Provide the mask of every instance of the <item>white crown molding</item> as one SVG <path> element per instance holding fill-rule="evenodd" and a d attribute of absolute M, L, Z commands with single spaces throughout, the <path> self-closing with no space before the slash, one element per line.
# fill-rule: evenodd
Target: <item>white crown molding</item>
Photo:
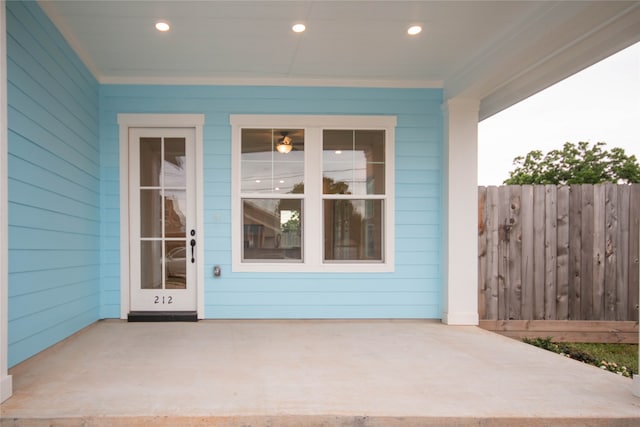
<path fill-rule="evenodd" d="M 328 87 L 348 87 L 395 88 L 443 88 L 443 80 L 402 80 L 344 79 L 310 78 L 298 78 L 294 77 L 284 78 L 236 77 L 149 77 L 142 76 L 130 77 L 116 77 L 104 76 L 98 79 L 100 84 L 163 85 L 209 85 L 232 86 L 295 86 Z"/>

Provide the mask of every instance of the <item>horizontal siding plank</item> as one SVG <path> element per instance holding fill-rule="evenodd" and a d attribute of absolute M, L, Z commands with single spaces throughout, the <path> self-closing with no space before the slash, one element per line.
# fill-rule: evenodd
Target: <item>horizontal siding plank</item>
<path fill-rule="evenodd" d="M 29 94 L 40 102 L 45 101 L 47 106 L 55 106 L 55 113 L 59 118 L 63 119 L 72 132 L 85 136 L 86 140 L 90 142 L 93 147 L 97 149 L 98 143 L 94 129 L 97 125 L 97 117 L 91 114 L 78 103 L 65 103 L 61 100 L 78 97 L 85 97 L 82 93 L 71 94 L 55 79 L 50 70 L 45 68 L 32 56 L 34 52 L 27 47 L 18 46 L 13 38 L 7 38 L 8 48 L 21 58 L 19 64 L 12 61 L 8 63 L 8 81 L 18 87 L 29 87 Z"/>
<path fill-rule="evenodd" d="M 316 318 L 320 319 L 329 318 L 355 319 L 368 318 L 436 318 L 441 315 L 439 306 L 435 304 L 428 306 L 358 306 L 269 306 L 223 306 L 209 305 L 205 306 L 205 317 L 213 319 L 226 319 L 238 317 L 248 319 L 281 318 Z"/>
<path fill-rule="evenodd" d="M 317 306 L 322 305 L 347 305 L 354 306 L 361 305 L 390 306 L 407 305 L 411 306 L 427 304 L 433 296 L 430 292 L 411 292 L 405 291 L 401 293 L 394 290 L 389 292 L 289 292 L 281 291 L 276 294 L 270 291 L 260 292 L 216 292 L 215 304 L 220 306 L 229 305 L 245 305 L 249 306 L 262 305 L 292 305 L 296 306 L 307 305 Z"/>
<path fill-rule="evenodd" d="M 47 290 L 66 286 L 72 283 L 89 282 L 95 283 L 99 281 L 100 276 L 94 265 L 81 265 L 76 267 L 61 269 L 56 268 L 47 270 L 19 272 L 11 275 L 11 284 L 8 294 L 10 298 L 33 293 L 42 292 Z"/>
<path fill-rule="evenodd" d="M 84 307 L 84 311 L 73 313 L 68 310 L 64 310 L 65 306 L 61 311 L 64 316 L 58 320 L 57 316 L 52 323 L 53 316 L 49 313 L 45 313 L 39 320 L 44 321 L 47 327 L 19 341 L 10 341 L 9 345 L 11 350 L 8 357 L 8 365 L 12 366 L 38 353 L 43 349 L 52 345 L 89 325 L 95 321 L 95 312 L 97 307 L 86 303 L 86 301 L 80 301 L 76 305 Z M 27 325 L 17 321 L 8 325 L 12 329 L 33 329 L 33 322 Z"/>
<path fill-rule="evenodd" d="M 37 229 L 32 228 L 18 227 L 11 225 L 8 230 L 9 234 L 9 250 L 63 250 L 99 251 L 99 233 L 93 235 Z"/>
<path fill-rule="evenodd" d="M 9 301 L 11 308 L 9 311 L 9 321 L 32 315 L 48 309 L 52 307 L 51 301 L 67 301 L 74 300 L 81 297 L 94 295 L 96 291 L 96 281 L 86 281 L 82 282 L 69 283 L 62 286 L 55 287 L 51 287 L 40 292 L 36 292 L 10 298 Z"/>
<path fill-rule="evenodd" d="M 387 284 L 383 281 L 377 281 L 369 279 L 359 279 L 335 278 L 330 280 L 292 279 L 285 276 L 278 279 L 267 278 L 260 280 L 249 278 L 226 280 L 220 280 L 215 290 L 211 295 L 216 295 L 220 293 L 243 295 L 247 293 L 265 295 L 270 293 L 274 294 L 268 298 L 276 298 L 281 294 L 296 294 L 307 295 L 320 293 L 330 296 L 334 294 L 358 294 L 363 295 L 368 293 L 384 295 L 388 293 L 406 293 L 410 295 L 422 293 L 427 293 L 433 296 L 434 292 L 438 292 L 438 287 L 436 282 L 432 287 L 426 286 L 424 282 L 413 278 L 395 279 L 393 285 Z M 223 274 L 227 273 L 223 269 Z"/>
<path fill-rule="evenodd" d="M 90 218 L 91 219 L 67 215 L 43 209 L 39 207 L 28 206 L 11 203 L 11 211 L 13 216 L 12 225 L 22 227 L 36 227 L 41 230 L 45 230 L 99 236 L 100 224 L 96 219 Z"/>
<path fill-rule="evenodd" d="M 98 151 L 92 147 L 83 139 L 70 130 L 57 116 L 53 115 L 52 111 L 34 101 L 19 90 L 15 90 L 13 85 L 8 86 L 8 97 L 12 100 L 8 112 L 9 130 L 38 145 L 66 160 L 71 164 L 77 165 L 86 171 L 95 170 L 98 176 L 99 164 Z"/>
<path fill-rule="evenodd" d="M 40 186 L 53 189 L 55 191 L 63 194 L 79 202 L 88 203 L 94 206 L 99 206 L 99 194 L 95 188 L 90 188 L 70 180 L 60 175 L 37 166 L 23 159 L 15 157 L 14 155 L 9 155 L 9 161 L 12 177 L 17 180 L 24 182 L 36 183 Z"/>
<path fill-rule="evenodd" d="M 49 24 L 49 31 L 59 32 L 51 24 L 49 20 L 40 14 L 41 19 L 34 18 L 34 13 L 30 13 L 20 6 L 12 5 L 7 9 L 11 16 L 7 16 L 7 25 L 8 33 L 7 44 L 13 56 L 18 56 L 24 61 L 26 56 L 35 56 L 38 69 L 42 63 L 42 67 L 51 77 L 55 76 L 54 82 L 64 89 L 65 93 L 58 93 L 59 99 L 72 98 L 79 100 L 79 104 L 92 104 L 97 102 L 98 92 L 97 83 L 91 74 L 64 41 L 59 38 L 46 33 L 47 31 L 41 28 L 41 24 Z M 87 122 L 92 124 L 93 128 L 97 127 L 97 110 L 89 108 L 84 108 L 84 113 L 88 118 Z M 24 52 L 18 51 L 9 43 L 14 39 L 18 40 Z M 56 39 L 61 41 L 56 44 Z"/>

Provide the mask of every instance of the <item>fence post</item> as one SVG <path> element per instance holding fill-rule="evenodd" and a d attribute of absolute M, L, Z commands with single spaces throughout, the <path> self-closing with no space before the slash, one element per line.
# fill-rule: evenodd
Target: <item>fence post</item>
<path fill-rule="evenodd" d="M 633 379 L 631 389 L 633 395 L 640 397 L 640 327 L 639 329 L 639 339 L 638 352 L 639 356 L 638 367 L 638 374 L 633 376 Z M 640 245 L 640 230 L 638 234 L 639 243 Z M 639 293 L 639 299 L 638 303 L 640 308 L 640 290 Z M 640 261 L 638 262 L 638 268 L 640 273 Z M 636 286 L 640 287 L 640 278 Z"/>

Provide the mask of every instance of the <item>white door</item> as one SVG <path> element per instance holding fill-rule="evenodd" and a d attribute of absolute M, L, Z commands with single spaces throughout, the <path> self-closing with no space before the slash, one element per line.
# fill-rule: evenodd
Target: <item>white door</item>
<path fill-rule="evenodd" d="M 197 232 L 196 228 L 195 177 L 195 130 L 188 128 L 129 128 L 129 173 L 130 181 L 129 198 L 130 242 L 130 311 L 196 311 Z"/>

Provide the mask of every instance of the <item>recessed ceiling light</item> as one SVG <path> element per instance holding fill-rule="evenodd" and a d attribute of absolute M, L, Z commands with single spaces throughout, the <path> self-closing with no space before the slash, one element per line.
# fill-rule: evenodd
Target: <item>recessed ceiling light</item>
<path fill-rule="evenodd" d="M 159 21 L 155 24 L 155 28 L 159 31 L 164 32 L 169 31 L 170 27 L 169 23 L 168 23 L 165 21 Z"/>
<path fill-rule="evenodd" d="M 293 31 L 297 33 L 301 33 L 305 31 L 306 30 L 306 26 L 303 24 L 299 24 L 301 23 L 293 25 L 292 30 Z"/>
<path fill-rule="evenodd" d="M 421 33 L 422 31 L 422 27 L 418 25 L 414 25 L 416 26 L 411 26 L 407 31 L 408 34 L 411 35 L 416 35 Z"/>

